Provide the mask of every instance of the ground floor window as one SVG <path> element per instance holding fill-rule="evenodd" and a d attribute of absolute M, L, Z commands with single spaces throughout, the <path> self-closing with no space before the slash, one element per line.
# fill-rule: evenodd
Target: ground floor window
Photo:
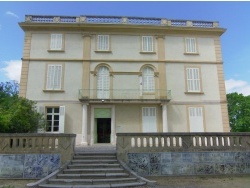
<path fill-rule="evenodd" d="M 64 123 L 65 111 L 65 107 L 63 106 L 59 106 L 61 107 L 46 107 L 46 118 L 47 122 L 46 127 L 46 132 L 54 132 L 63 133 L 64 131 Z"/>

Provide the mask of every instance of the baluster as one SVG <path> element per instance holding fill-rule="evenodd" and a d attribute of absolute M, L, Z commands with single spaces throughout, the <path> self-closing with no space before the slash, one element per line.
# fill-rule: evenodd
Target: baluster
<path fill-rule="evenodd" d="M 133 136 L 131 139 L 131 147 L 135 147 L 135 138 Z"/>

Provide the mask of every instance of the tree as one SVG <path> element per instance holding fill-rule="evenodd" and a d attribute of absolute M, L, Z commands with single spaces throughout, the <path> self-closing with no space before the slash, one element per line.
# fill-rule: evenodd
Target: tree
<path fill-rule="evenodd" d="M 227 94 L 228 108 L 229 118 L 229 122 L 231 129 L 232 132 L 250 132 L 250 96 L 243 96 L 243 94 L 233 93 L 229 93 L 231 94 Z"/>
<path fill-rule="evenodd" d="M 3 133 L 21 133 L 36 132 L 36 131 L 39 127 L 43 125 L 43 121 L 42 115 L 37 112 L 36 109 L 35 102 L 18 96 L 18 92 L 19 86 L 17 82 L 7 82 L 5 83 L 1 82 L 0 85 L 0 132 Z"/>

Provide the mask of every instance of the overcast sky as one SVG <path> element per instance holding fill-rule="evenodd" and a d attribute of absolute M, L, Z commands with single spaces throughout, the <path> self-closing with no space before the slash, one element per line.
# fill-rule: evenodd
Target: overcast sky
<path fill-rule="evenodd" d="M 250 95 L 250 19 L 250 2 L 212 2 L 167 2 L 163 1 L 153 2 L 135 2 L 131 1 L 125 2 L 86 2 L 82 1 L 72 2 L 50 2 L 46 1 L 40 2 L 22 2 L 0 1 L 0 82 L 12 80 L 20 81 L 21 62 L 24 38 L 24 33 L 18 25 L 18 22 L 23 22 L 26 15 L 64 15 L 69 16 L 92 15 L 134 16 L 147 17 L 153 17 L 173 19 L 220 21 L 220 26 L 227 29 L 226 33 L 221 38 L 222 47 L 226 85 L 227 92 L 238 92 L 246 95 Z"/>

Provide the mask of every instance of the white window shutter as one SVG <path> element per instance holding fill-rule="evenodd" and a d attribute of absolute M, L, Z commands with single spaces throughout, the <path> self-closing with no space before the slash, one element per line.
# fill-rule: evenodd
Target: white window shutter
<path fill-rule="evenodd" d="M 196 39 L 194 38 L 187 38 L 185 39 L 186 47 L 186 53 L 197 53 L 196 43 Z"/>
<path fill-rule="evenodd" d="M 187 79 L 187 88 L 189 92 L 199 92 L 201 91 L 200 82 L 199 68 L 188 68 L 186 69 Z"/>
<path fill-rule="evenodd" d="M 51 90 L 60 90 L 61 88 L 62 72 L 62 65 L 48 65 L 47 76 L 47 80 L 46 89 Z"/>
<path fill-rule="evenodd" d="M 63 36 L 62 34 L 51 34 L 51 38 L 50 49 L 53 50 L 62 50 L 62 46 Z"/>
<path fill-rule="evenodd" d="M 189 107 L 189 120 L 190 128 L 190 132 L 204 132 L 203 117 L 203 112 L 202 107 Z"/>
<path fill-rule="evenodd" d="M 45 107 L 43 106 L 37 106 L 37 112 L 40 114 L 45 115 Z M 45 129 L 43 128 L 38 128 L 37 131 L 37 133 L 44 133 L 45 131 Z"/>
<path fill-rule="evenodd" d="M 143 132 L 157 132 L 156 114 L 156 108 L 154 107 L 143 107 L 142 110 L 142 118 L 143 128 Z"/>
<path fill-rule="evenodd" d="M 151 36 L 142 36 L 142 51 L 145 52 L 153 52 L 153 37 Z"/>
<path fill-rule="evenodd" d="M 59 114 L 60 112 L 59 119 L 59 133 L 64 133 L 65 119 L 65 106 L 60 106 L 60 109 Z"/>
<path fill-rule="evenodd" d="M 109 35 L 98 35 L 98 50 L 104 51 L 108 51 L 109 49 Z"/>
<path fill-rule="evenodd" d="M 103 66 L 104 67 L 100 67 L 98 71 L 97 80 L 97 88 L 98 92 L 97 93 L 97 97 L 100 99 L 108 99 L 109 97 L 110 81 L 109 70 L 108 68 Z"/>
<path fill-rule="evenodd" d="M 149 67 L 145 67 L 143 70 L 142 83 L 143 81 L 143 91 L 146 92 L 154 92 L 155 88 L 154 74 L 154 70 L 153 69 Z"/>

